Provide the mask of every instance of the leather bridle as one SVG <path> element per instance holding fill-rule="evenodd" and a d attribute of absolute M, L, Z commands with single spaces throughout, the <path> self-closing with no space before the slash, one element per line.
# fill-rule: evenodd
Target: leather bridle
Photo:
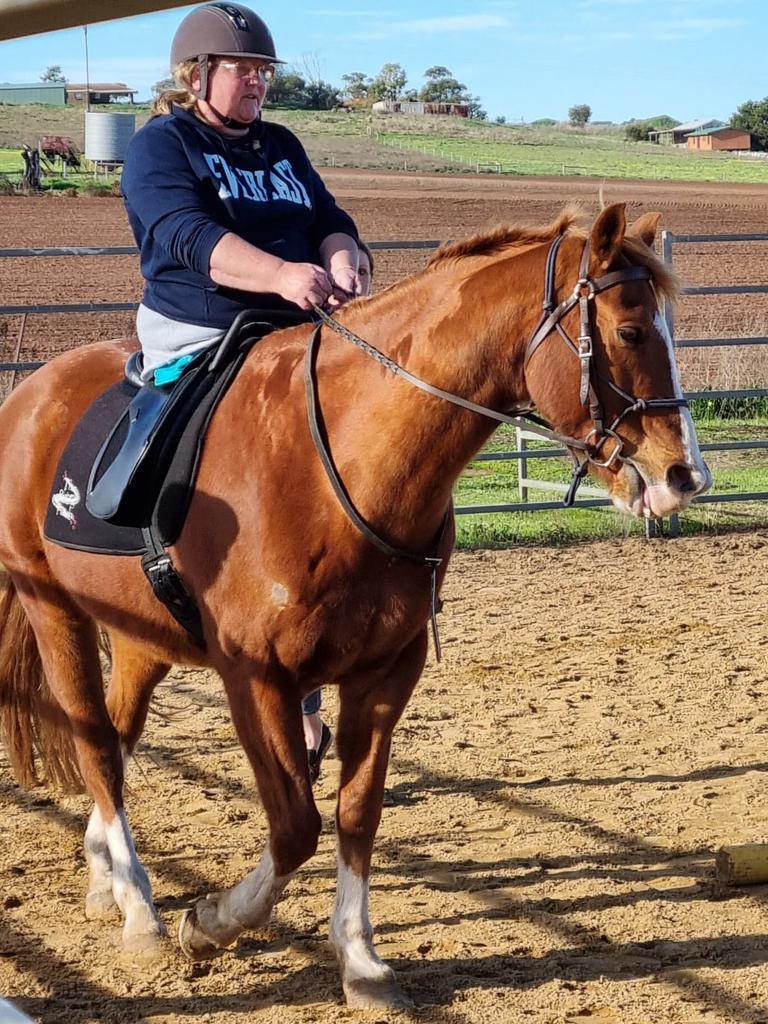
<path fill-rule="evenodd" d="M 590 464 L 600 468 L 610 468 L 616 461 L 626 461 L 623 455 L 624 442 L 617 433 L 617 428 L 631 413 L 666 408 L 688 408 L 688 401 L 682 397 L 639 399 L 624 391 L 611 380 L 597 374 L 593 360 L 594 354 L 590 305 L 599 293 L 617 285 L 636 280 L 651 280 L 651 272 L 646 266 L 631 266 L 610 272 L 595 279 L 588 277 L 590 250 L 589 239 L 585 244 L 581 260 L 578 280 L 571 294 L 556 306 L 555 282 L 557 253 L 565 235 L 560 234 L 553 241 L 546 260 L 543 310 L 540 320 L 527 346 L 524 363 L 525 369 L 541 344 L 555 330 L 579 359 L 581 368 L 579 392 L 580 405 L 588 406 L 593 427 L 583 442 L 574 438 L 560 437 L 568 447 L 584 452 L 582 461 L 574 454 L 574 466 L 571 482 L 564 499 L 565 506 L 573 505 L 579 484 L 586 474 Z M 597 379 L 626 401 L 626 406 L 606 428 L 604 421 L 604 410 L 595 386 Z M 573 341 L 562 325 L 563 317 L 579 303 L 580 327 L 578 343 Z M 614 442 L 609 456 L 600 458 L 600 454 L 608 441 Z"/>
<path fill-rule="evenodd" d="M 597 374 L 593 359 L 591 304 L 601 292 L 622 283 L 652 279 L 648 267 L 631 266 L 607 273 L 595 279 L 588 275 L 590 251 L 589 240 L 585 242 L 577 283 L 569 296 L 557 305 L 555 284 L 557 255 L 565 234 L 554 238 L 547 255 L 542 315 L 527 345 L 524 361 L 524 369 L 545 340 L 554 330 L 579 358 L 581 369 L 579 392 L 580 403 L 588 406 L 593 427 L 584 440 L 554 431 L 528 411 L 517 414 L 500 412 L 478 404 L 430 384 L 410 372 L 340 323 L 318 306 L 312 307 L 319 320 L 311 335 L 305 361 L 305 382 L 310 429 L 316 449 L 339 502 L 356 528 L 385 555 L 429 568 L 432 573 L 432 627 L 439 661 L 439 645 L 436 622 L 438 602 L 436 580 L 442 558 L 437 554 L 450 517 L 450 508 L 446 514 L 431 554 L 412 552 L 391 544 L 374 531 L 355 506 L 337 470 L 328 446 L 316 384 L 316 365 L 322 326 L 326 325 L 395 375 L 431 395 L 499 422 L 523 427 L 527 431 L 564 445 L 571 450 L 574 460 L 573 475 L 563 502 L 567 506 L 573 505 L 578 487 L 590 465 L 608 469 L 618 461 L 626 461 L 623 451 L 624 443 L 616 431 L 619 426 L 633 412 L 688 407 L 683 397 L 640 399 L 625 392 L 612 381 Z M 626 406 L 606 428 L 603 408 L 596 387 L 598 380 L 626 401 Z M 578 344 L 572 340 L 562 325 L 562 319 L 578 304 L 580 317 Z M 610 454 L 601 458 L 601 453 L 608 441 L 614 442 Z"/>

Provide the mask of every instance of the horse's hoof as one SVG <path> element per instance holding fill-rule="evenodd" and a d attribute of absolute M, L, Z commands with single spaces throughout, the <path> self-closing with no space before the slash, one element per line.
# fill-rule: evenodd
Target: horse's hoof
<path fill-rule="evenodd" d="M 213 959 L 219 955 L 224 950 L 207 937 L 198 925 L 196 907 L 194 907 L 185 911 L 181 919 L 178 932 L 179 944 L 184 955 L 190 960 L 195 962 Z"/>
<path fill-rule="evenodd" d="M 123 952 L 127 955 L 143 959 L 150 960 L 163 956 L 168 950 L 167 932 L 164 926 L 160 925 L 156 931 L 140 932 L 129 935 L 123 933 L 122 944 Z"/>
<path fill-rule="evenodd" d="M 119 910 L 111 890 L 98 892 L 98 891 L 89 892 L 86 896 L 85 905 L 85 916 L 87 920 L 105 920 L 119 915 Z"/>
<path fill-rule="evenodd" d="M 347 1005 L 351 1009 L 369 1010 L 390 1009 L 406 1009 L 413 1006 L 412 1001 L 406 997 L 392 976 L 378 979 L 357 979 L 344 982 L 343 987 Z"/>

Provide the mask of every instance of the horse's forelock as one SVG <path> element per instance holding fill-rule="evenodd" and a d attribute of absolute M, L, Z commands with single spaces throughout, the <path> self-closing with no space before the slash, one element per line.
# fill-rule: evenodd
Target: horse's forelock
<path fill-rule="evenodd" d="M 621 244 L 622 253 L 631 265 L 647 267 L 651 274 L 651 278 L 654 288 L 658 295 L 674 302 L 679 296 L 681 285 L 680 280 L 671 268 L 651 249 L 641 240 L 631 235 L 626 235 Z"/>

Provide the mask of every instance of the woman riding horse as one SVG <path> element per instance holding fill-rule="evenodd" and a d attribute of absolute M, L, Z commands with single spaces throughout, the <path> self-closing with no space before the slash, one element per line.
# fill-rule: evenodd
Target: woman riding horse
<path fill-rule="evenodd" d="M 252 10 L 233 3 L 215 3 L 198 8 L 183 19 L 172 42 L 170 66 L 178 88 L 164 92 L 154 102 L 151 121 L 131 140 L 121 182 L 130 223 L 140 252 L 146 286 L 137 317 L 137 334 L 143 350 L 143 378 L 170 384 L 195 354 L 220 340 L 239 311 L 245 308 L 310 310 L 314 304 L 338 306 L 352 296 L 368 294 L 371 272 L 351 218 L 338 208 L 298 141 L 286 127 L 261 121 L 261 108 L 278 59 L 270 30 Z M 319 700 L 313 695 L 307 698 L 305 725 L 310 770 L 316 777 L 331 734 L 319 718 Z M 359 259 L 368 272 L 367 283 L 357 274 Z"/>
<path fill-rule="evenodd" d="M 87 913 L 97 917 L 116 903 L 124 916 L 123 941 L 129 950 L 155 945 L 165 932 L 130 833 L 123 800 L 124 760 L 141 736 L 152 691 L 173 663 L 204 665 L 219 674 L 270 825 L 270 840 L 258 865 L 237 885 L 197 901 L 180 922 L 181 947 L 194 960 L 218 955 L 245 930 L 262 928 L 293 873 L 315 852 L 321 825 L 309 778 L 299 701 L 330 680 L 339 688 L 337 750 L 341 768 L 336 817 L 338 881 L 330 932 L 349 1006 L 399 1006 L 406 1002 L 392 971 L 377 955 L 368 913 L 369 874 L 393 730 L 425 665 L 429 623 L 453 544 L 452 489 L 458 475 L 489 437 L 498 420 L 537 407 L 578 462 L 604 482 L 616 506 L 639 516 L 667 516 L 682 509 L 711 483 L 677 379 L 673 351 L 657 297 L 674 295 L 675 280 L 650 249 L 659 216 L 646 214 L 627 231 L 622 203 L 604 208 L 586 234 L 566 214 L 544 229 L 503 229 L 442 249 L 424 270 L 369 299 L 348 303 L 331 322 L 273 332 L 253 347 L 210 422 L 185 526 L 170 553 L 200 609 L 204 636 L 202 651 L 153 595 L 137 558 L 100 555 L 49 543 L 42 532 L 60 455 L 85 409 L 122 376 L 129 343 L 103 343 L 65 353 L 28 378 L 0 407 L 0 559 L 9 574 L 0 592 L 0 715 L 17 775 L 32 781 L 36 746 L 50 774 L 67 778 L 78 768 L 95 803 L 84 841 L 90 872 Z M 113 660 L 108 695 L 104 698 L 97 623 L 111 634 Z M 76 766 L 61 736 L 74 738 Z"/>

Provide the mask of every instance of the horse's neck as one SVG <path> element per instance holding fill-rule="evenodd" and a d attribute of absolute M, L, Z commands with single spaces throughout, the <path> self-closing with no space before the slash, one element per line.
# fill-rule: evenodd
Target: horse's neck
<path fill-rule="evenodd" d="M 324 372 L 333 374 L 336 399 L 329 397 L 326 418 L 330 442 L 344 481 L 363 514 L 405 544 L 428 544 L 448 506 L 455 479 L 497 426 L 495 422 L 424 393 L 394 375 L 324 327 L 323 344 L 333 349 L 332 366 L 319 364 L 320 394 L 329 395 L 323 384 Z M 483 293 L 484 286 L 463 266 L 464 274 L 448 268 L 421 275 L 369 302 L 350 309 L 344 319 L 351 329 L 420 378 L 444 390 L 488 407 L 504 410 L 526 402 L 522 349 L 536 316 L 533 298 L 510 286 L 501 304 Z"/>

